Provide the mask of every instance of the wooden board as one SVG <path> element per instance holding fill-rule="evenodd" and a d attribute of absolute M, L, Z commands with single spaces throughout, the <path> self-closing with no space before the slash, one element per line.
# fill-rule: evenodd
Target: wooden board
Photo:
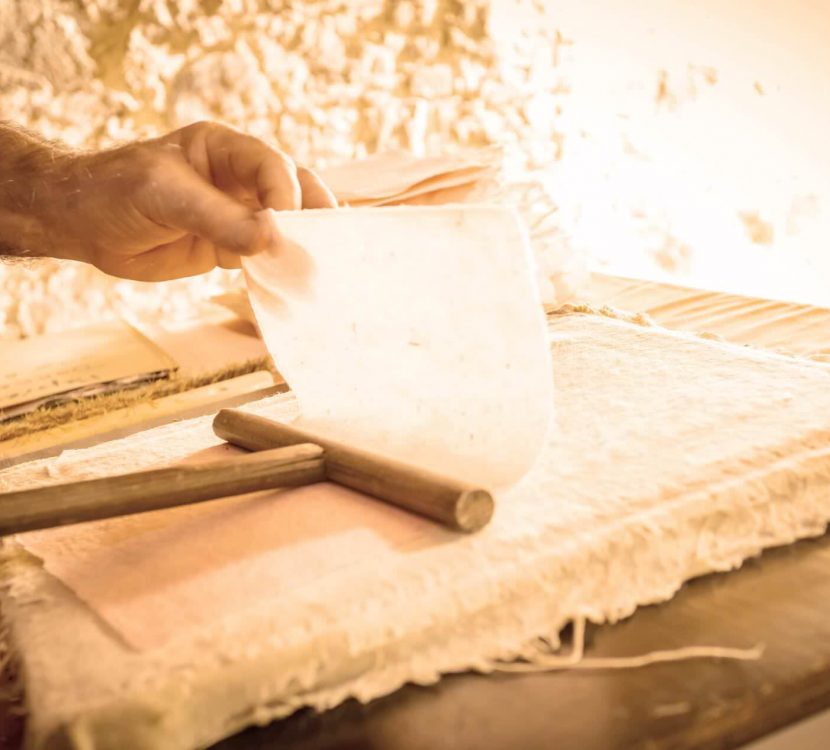
<path fill-rule="evenodd" d="M 151 380 L 160 375 L 165 375 L 176 368 L 176 361 L 156 344 L 126 322 L 118 320 L 5 343 L 0 346 L 0 418 L 28 413 L 40 404 L 53 402 L 68 394 L 76 396 L 118 390 L 119 383 Z"/>
<path fill-rule="evenodd" d="M 732 342 L 808 357 L 818 361 L 830 362 L 830 308 L 784 301 L 756 298 L 648 281 L 594 273 L 583 301 L 609 306 L 628 311 L 646 313 L 660 325 L 676 330 L 714 334 Z"/>

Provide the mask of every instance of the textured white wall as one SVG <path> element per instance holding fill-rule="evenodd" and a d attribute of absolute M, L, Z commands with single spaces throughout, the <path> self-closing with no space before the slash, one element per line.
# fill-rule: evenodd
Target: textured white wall
<path fill-rule="evenodd" d="M 557 198 L 578 242 L 607 268 L 624 273 L 666 278 L 739 291 L 830 303 L 830 79 L 830 0 L 547 0 L 558 27 L 572 41 L 561 69 L 571 89 L 560 128 L 564 135 L 564 161 L 554 172 Z"/>

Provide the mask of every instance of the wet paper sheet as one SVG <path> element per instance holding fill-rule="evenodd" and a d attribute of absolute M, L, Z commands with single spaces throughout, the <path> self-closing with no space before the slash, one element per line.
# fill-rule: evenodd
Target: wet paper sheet
<path fill-rule="evenodd" d="M 318 597 L 320 588 L 344 575 L 368 574 L 379 565 L 394 566 L 408 556 L 408 551 L 438 545 L 454 535 L 430 522 L 336 485 L 320 483 L 288 491 L 263 492 L 168 510 L 26 534 L 19 538 L 28 550 L 44 560 L 47 570 L 65 583 L 135 650 L 154 649 L 191 633 L 264 606 L 276 607 L 290 597 Z"/>
<path fill-rule="evenodd" d="M 504 209 L 485 207 L 342 209 L 273 214 L 286 243 L 279 252 L 246 258 L 243 265 L 256 318 L 277 367 L 297 395 L 304 428 L 490 486 L 509 485 L 527 471 L 541 447 L 551 419 L 553 400 L 550 355 L 527 239 L 513 214 Z"/>

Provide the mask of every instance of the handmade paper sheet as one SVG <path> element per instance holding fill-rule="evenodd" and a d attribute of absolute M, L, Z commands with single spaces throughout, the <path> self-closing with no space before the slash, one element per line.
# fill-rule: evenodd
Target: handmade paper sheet
<path fill-rule="evenodd" d="M 525 234 L 514 215 L 505 209 L 486 207 L 401 207 L 271 213 L 286 242 L 277 250 L 245 259 L 243 264 L 253 307 L 266 343 L 280 371 L 298 397 L 303 427 L 440 471 L 462 475 L 482 485 L 510 485 L 530 468 L 546 437 L 553 409 L 553 375 L 531 254 Z"/>

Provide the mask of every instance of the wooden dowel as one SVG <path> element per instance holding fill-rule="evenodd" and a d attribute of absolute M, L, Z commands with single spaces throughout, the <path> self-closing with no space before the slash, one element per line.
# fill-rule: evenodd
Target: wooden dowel
<path fill-rule="evenodd" d="M 231 443 L 255 451 L 265 450 L 299 443 L 312 442 L 325 448 L 327 479 L 436 520 L 456 530 L 471 532 L 478 530 L 487 524 L 492 516 L 495 504 L 489 491 L 464 482 L 314 435 L 266 418 L 233 409 L 221 409 L 214 420 L 214 430 L 217 435 Z"/>
<path fill-rule="evenodd" d="M 180 465 L 8 493 L 0 494 L 0 535 L 4 535 L 156 510 L 268 489 L 305 485 L 325 480 L 324 451 L 319 445 L 298 444 L 288 447 L 189 465 Z"/>

